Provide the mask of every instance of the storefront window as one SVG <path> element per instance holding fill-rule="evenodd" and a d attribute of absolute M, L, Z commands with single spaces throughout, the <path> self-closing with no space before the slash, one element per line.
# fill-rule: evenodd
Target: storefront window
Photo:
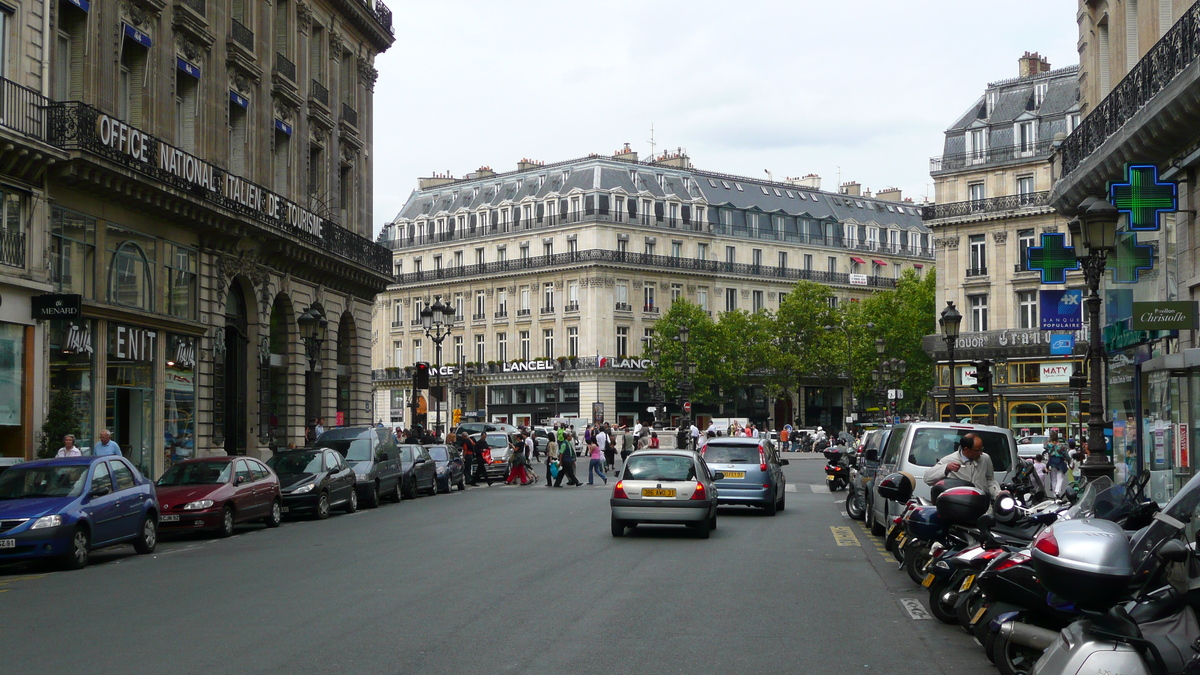
<path fill-rule="evenodd" d="M 1132 359 L 1124 352 L 1109 354 L 1108 389 L 1109 412 L 1113 421 L 1112 461 L 1116 466 L 1114 481 L 1123 482 L 1127 476 L 1136 471 L 1138 437 L 1140 426 L 1137 415 L 1137 411 L 1139 407 L 1137 387 L 1136 368 Z"/>
<path fill-rule="evenodd" d="M 94 443 L 92 397 L 94 375 L 93 366 L 93 323 L 90 319 L 72 322 L 64 321 L 52 321 L 48 323 L 50 347 L 50 392 L 64 390 L 70 392 L 74 406 L 77 423 L 76 445 L 82 448 L 90 449 Z"/>
<path fill-rule="evenodd" d="M 569 383 L 563 385 L 563 399 L 564 403 L 578 403 L 580 394 L 578 383 L 571 384 Z"/>
<path fill-rule="evenodd" d="M 107 232 L 110 257 L 110 264 L 108 270 L 108 301 L 114 304 L 151 311 L 153 307 L 153 267 L 155 263 L 155 243 L 154 239 L 114 227 L 109 227 Z"/>
<path fill-rule="evenodd" d="M 175 244 L 168 244 L 167 270 L 168 282 L 166 297 L 166 312 L 172 316 L 188 319 L 195 319 L 197 284 L 197 255 L 195 251 Z"/>
<path fill-rule="evenodd" d="M 166 468 L 175 462 L 194 456 L 195 442 L 196 382 L 195 337 L 169 335 L 166 354 L 165 385 L 164 432 Z"/>
<path fill-rule="evenodd" d="M 24 382 L 25 326 L 0 322 L 0 455 L 9 456 L 24 456 L 24 435 L 22 423 L 22 413 Z"/>
<path fill-rule="evenodd" d="M 124 455 L 147 477 L 155 478 L 153 453 L 158 440 L 153 426 L 154 400 L 154 379 L 153 374 L 154 356 L 159 335 L 155 330 L 110 323 L 107 338 L 108 363 L 106 389 L 105 427 L 111 431 L 113 439 L 120 445 Z"/>
<path fill-rule="evenodd" d="M 51 247 L 50 266 L 51 278 L 58 292 L 79 294 L 88 299 L 94 298 L 94 281 L 96 220 L 78 213 L 55 207 L 51 214 Z"/>

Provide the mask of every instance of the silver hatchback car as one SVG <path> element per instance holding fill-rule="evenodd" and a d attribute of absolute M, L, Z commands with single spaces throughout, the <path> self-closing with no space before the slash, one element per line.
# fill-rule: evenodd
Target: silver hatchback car
<path fill-rule="evenodd" d="M 610 498 L 611 512 L 611 530 L 614 537 L 623 536 L 626 528 L 635 526 L 639 523 L 682 524 L 694 529 L 701 538 L 707 538 L 716 525 L 717 491 L 715 482 L 723 477 L 721 473 L 713 473 L 702 458 L 692 451 L 684 450 L 654 449 L 635 452 L 628 457 Z"/>

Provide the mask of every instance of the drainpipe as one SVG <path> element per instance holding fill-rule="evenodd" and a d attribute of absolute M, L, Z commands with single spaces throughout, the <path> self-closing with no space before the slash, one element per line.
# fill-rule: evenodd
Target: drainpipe
<path fill-rule="evenodd" d="M 50 93 L 50 83 L 49 79 L 50 63 L 50 52 L 51 46 L 55 41 L 50 34 L 51 28 L 50 14 L 52 9 L 52 0 L 44 0 L 43 5 L 42 35 L 43 41 L 41 53 L 41 93 L 49 99 Z"/>

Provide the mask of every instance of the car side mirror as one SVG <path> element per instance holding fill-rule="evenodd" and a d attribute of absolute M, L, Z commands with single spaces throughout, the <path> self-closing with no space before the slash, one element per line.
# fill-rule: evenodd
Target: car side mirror
<path fill-rule="evenodd" d="M 106 485 L 100 485 L 102 486 L 93 487 L 89 494 L 89 496 L 94 498 L 104 496 L 111 493 L 111 487 Z"/>
<path fill-rule="evenodd" d="M 782 459 L 778 462 L 781 466 L 788 465 L 790 464 L 790 460 L 786 459 Z"/>
<path fill-rule="evenodd" d="M 240 485 L 244 483 L 245 481 L 243 477 L 241 476 L 236 476 L 234 482 L 235 485 Z"/>
<path fill-rule="evenodd" d="M 716 481 L 722 480 L 726 477 L 725 476 L 723 472 L 714 472 L 713 476 L 713 480 Z"/>

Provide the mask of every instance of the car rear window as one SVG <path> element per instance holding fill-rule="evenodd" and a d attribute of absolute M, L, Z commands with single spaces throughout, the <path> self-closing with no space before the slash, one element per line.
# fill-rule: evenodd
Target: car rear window
<path fill-rule="evenodd" d="M 715 444 L 710 442 L 705 449 L 704 454 L 705 460 L 710 463 L 733 463 L 760 464 L 759 449 L 757 445 L 733 445 Z"/>
<path fill-rule="evenodd" d="M 631 480 L 660 481 L 682 481 L 695 480 L 696 476 L 694 462 L 690 457 L 658 455 L 630 457 L 625 469 L 624 478 Z"/>
<path fill-rule="evenodd" d="M 985 452 L 991 457 L 994 471 L 1007 471 L 1011 466 L 1011 455 L 1007 436 L 994 432 L 975 431 L 971 429 L 929 427 L 915 429 L 909 453 L 909 461 L 915 465 L 927 467 L 932 466 L 943 457 L 958 449 L 961 438 L 970 432 L 982 438 Z"/>

